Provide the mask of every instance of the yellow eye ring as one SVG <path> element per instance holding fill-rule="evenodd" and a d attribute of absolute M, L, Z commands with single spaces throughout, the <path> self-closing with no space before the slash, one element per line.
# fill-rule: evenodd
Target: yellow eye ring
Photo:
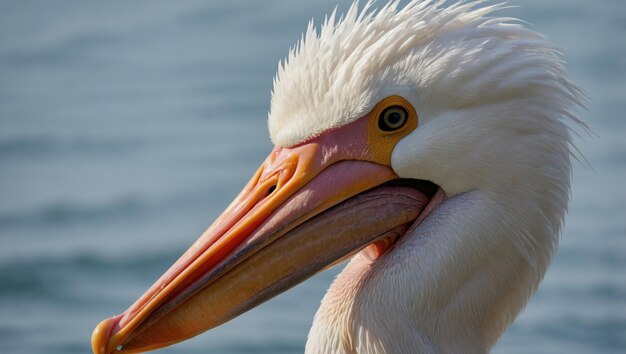
<path fill-rule="evenodd" d="M 385 98 L 378 102 L 372 109 L 369 114 L 368 131 L 367 135 L 368 139 L 368 143 L 372 156 L 371 161 L 388 166 L 391 164 L 391 155 L 396 144 L 399 141 L 418 127 L 418 116 L 416 110 L 410 102 L 401 96 L 393 95 Z"/>
<path fill-rule="evenodd" d="M 378 122 L 378 127 L 383 131 L 388 132 L 398 130 L 404 126 L 408 119 L 408 113 L 405 108 L 399 105 L 395 105 L 387 108 L 383 110 L 380 114 Z"/>

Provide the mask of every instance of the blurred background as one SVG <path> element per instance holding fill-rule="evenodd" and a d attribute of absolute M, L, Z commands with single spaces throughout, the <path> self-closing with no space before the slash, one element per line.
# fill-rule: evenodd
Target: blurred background
<path fill-rule="evenodd" d="M 0 352 L 5 353 L 89 353 L 91 329 L 102 319 L 123 311 L 197 238 L 241 188 L 271 149 L 266 127 L 272 79 L 278 64 L 314 17 L 318 24 L 338 1 L 204 1 L 167 2 L 147 0 L 130 2 L 38 1 L 0 1 Z M 496 346 L 494 353 L 626 353 L 626 5 L 623 0 L 588 1 L 584 0 L 511 0 L 501 15 L 519 17 L 564 49 L 571 77 L 591 95 L 592 106 L 582 115 L 596 135 L 577 141 L 591 167 L 576 162 L 571 206 L 559 251 L 537 295 Z M 339 267 L 320 275 L 222 327 L 166 350 L 162 353 L 302 353 L 312 316 Z M 338 0 L 340 12 L 348 9 L 349 2 Z"/>

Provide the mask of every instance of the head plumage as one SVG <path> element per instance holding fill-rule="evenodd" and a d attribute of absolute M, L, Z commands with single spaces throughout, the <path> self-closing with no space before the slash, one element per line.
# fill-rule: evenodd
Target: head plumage
<path fill-rule="evenodd" d="M 489 16 L 502 5 L 477 6 L 485 1 L 459 2 L 443 8 L 444 0 L 414 0 L 400 9 L 398 1 L 390 2 L 378 10 L 373 9 L 373 1 L 368 1 L 361 10 L 358 1 L 353 3 L 346 14 L 337 19 L 337 9 L 325 20 L 318 32 L 312 21 L 300 41 L 290 51 L 286 60 L 280 63 L 275 79 L 269 116 L 269 130 L 273 143 L 280 146 L 293 146 L 326 130 L 344 125 L 364 115 L 381 99 L 397 93 L 410 100 L 419 109 L 437 110 L 472 105 L 479 94 L 481 102 L 494 101 L 537 83 L 557 82 L 562 94 L 573 99 L 579 94 L 567 80 L 559 57 L 560 53 L 548 44 L 541 35 L 525 28 L 514 19 Z"/>

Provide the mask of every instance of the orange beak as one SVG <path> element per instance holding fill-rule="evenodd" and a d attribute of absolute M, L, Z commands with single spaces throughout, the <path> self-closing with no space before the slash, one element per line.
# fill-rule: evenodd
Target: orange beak
<path fill-rule="evenodd" d="M 413 188 L 399 186 L 374 188 L 399 177 L 389 167 L 370 161 L 364 129 L 359 129 L 357 121 L 349 126 L 335 130 L 292 148 L 275 148 L 239 195 L 224 212 L 162 277 L 124 313 L 101 322 L 92 334 L 92 350 L 97 354 L 142 352 L 170 345 L 196 335 L 225 322 L 290 288 L 370 244 L 396 238 L 404 233 L 427 203 L 428 198 Z"/>

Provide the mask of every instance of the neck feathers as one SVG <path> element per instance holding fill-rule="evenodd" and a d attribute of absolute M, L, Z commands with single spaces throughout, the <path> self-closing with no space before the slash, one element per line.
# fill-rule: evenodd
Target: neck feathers
<path fill-rule="evenodd" d="M 538 285 L 549 261 L 532 262 L 513 240 L 511 220 L 505 215 L 511 212 L 492 195 L 482 191 L 474 191 L 452 197 L 436 209 L 422 224 L 406 235 L 386 254 L 374 262 L 360 254 L 353 258 L 328 291 L 314 320 L 306 347 L 306 353 L 445 353 L 450 352 L 487 353 L 523 307 Z M 537 242 L 550 242 L 555 235 L 546 235 Z M 532 216 L 520 215 L 515 223 Z M 545 228 L 539 233 L 552 233 L 551 228 Z"/>

